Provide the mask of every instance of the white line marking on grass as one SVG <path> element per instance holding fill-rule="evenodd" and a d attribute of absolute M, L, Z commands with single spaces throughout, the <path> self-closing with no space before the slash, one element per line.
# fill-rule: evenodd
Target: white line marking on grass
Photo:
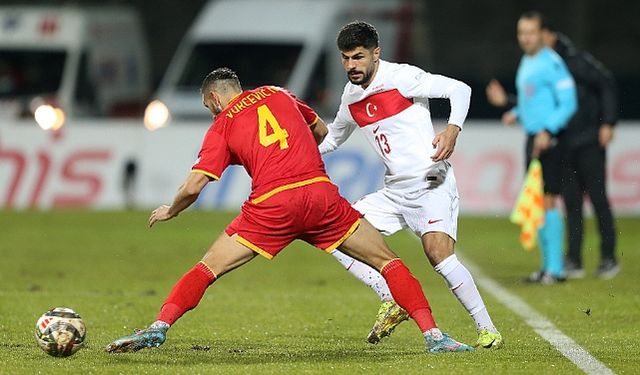
<path fill-rule="evenodd" d="M 559 352 L 587 374 L 615 374 L 612 370 L 593 356 L 564 333 L 554 326 L 554 324 L 527 304 L 524 300 L 507 290 L 494 280 L 483 274 L 477 266 L 466 258 L 464 258 L 464 263 L 471 272 L 477 284 L 499 301 L 509 309 L 524 319 L 527 324 L 539 335 L 554 346 Z"/>

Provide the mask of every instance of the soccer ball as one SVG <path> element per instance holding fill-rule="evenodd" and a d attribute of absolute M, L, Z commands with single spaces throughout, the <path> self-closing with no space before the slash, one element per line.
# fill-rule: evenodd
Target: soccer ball
<path fill-rule="evenodd" d="M 51 356 L 60 357 L 64 357 L 72 355 L 83 346 L 86 331 L 84 323 L 80 315 L 71 309 L 62 307 L 58 307 L 50 310 L 43 314 L 38 320 L 36 324 L 35 331 L 36 340 L 43 351 Z"/>

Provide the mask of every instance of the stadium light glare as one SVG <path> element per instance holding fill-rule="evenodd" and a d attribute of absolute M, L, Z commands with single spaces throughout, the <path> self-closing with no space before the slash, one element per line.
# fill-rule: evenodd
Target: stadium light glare
<path fill-rule="evenodd" d="M 149 103 L 145 110 L 144 117 L 144 125 L 148 130 L 153 131 L 158 129 L 167 125 L 170 119 L 170 114 L 168 109 L 165 104 L 158 100 L 154 100 Z"/>
<path fill-rule="evenodd" d="M 38 125 L 44 130 L 56 130 L 60 128 L 64 123 L 65 119 L 65 115 L 63 110 L 59 108 L 56 108 L 48 104 L 43 104 L 38 106 L 34 112 L 34 117 Z"/>

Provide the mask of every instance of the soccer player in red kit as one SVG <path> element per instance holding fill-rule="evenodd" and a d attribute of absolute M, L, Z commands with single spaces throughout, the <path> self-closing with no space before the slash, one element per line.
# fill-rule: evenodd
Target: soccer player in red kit
<path fill-rule="evenodd" d="M 469 351 L 473 348 L 454 340 L 437 328 L 428 303 L 418 282 L 399 258 L 389 249 L 379 233 L 343 198 L 327 176 L 311 129 L 320 134 L 327 128 L 313 110 L 282 88 L 267 85 L 243 93 L 237 75 L 228 68 L 219 68 L 207 75 L 202 85 L 203 104 L 214 114 L 214 122 L 206 134 L 197 160 L 186 180 L 177 193 L 171 206 L 161 206 L 153 211 L 149 219 L 149 226 L 173 218 L 193 203 L 208 182 L 219 179 L 226 167 L 232 164 L 242 164 L 252 179 L 252 191 L 239 214 L 213 244 L 201 260 L 177 282 L 162 306 L 155 322 L 145 329 L 116 340 L 105 348 L 109 352 L 128 352 L 162 345 L 170 326 L 186 312 L 196 307 L 208 286 L 226 273 L 248 262 L 258 254 L 270 259 L 295 239 L 301 239 L 327 252 L 336 248 L 380 271 L 387 282 L 395 301 L 408 312 L 423 333 L 428 352 Z"/>

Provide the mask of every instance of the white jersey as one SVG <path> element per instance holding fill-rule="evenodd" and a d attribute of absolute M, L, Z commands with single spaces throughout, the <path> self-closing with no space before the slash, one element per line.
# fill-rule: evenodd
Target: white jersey
<path fill-rule="evenodd" d="M 356 127 L 360 128 L 368 141 L 383 161 L 385 166 L 384 186 L 395 190 L 420 189 L 427 185 L 427 174 L 438 170 L 445 173 L 449 166 L 448 162 L 435 163 L 430 159 L 436 152 L 432 145 L 435 134 L 430 115 L 428 98 L 449 98 L 451 106 L 449 122 L 462 128 L 469 106 L 471 90 L 465 83 L 443 76 L 428 73 L 412 65 L 392 63 L 380 60 L 378 69 L 372 82 L 366 89 L 348 82 L 343 92 L 339 109 L 333 122 L 328 125 L 329 132 L 320 147 L 321 154 L 332 151 L 346 141 Z"/>

